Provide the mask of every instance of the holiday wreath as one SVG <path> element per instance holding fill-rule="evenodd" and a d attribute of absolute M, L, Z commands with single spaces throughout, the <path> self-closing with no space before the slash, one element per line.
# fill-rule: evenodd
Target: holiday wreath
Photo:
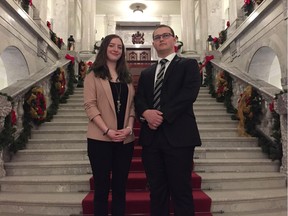
<path fill-rule="evenodd" d="M 31 119 L 35 124 L 39 125 L 45 121 L 47 111 L 46 110 L 46 102 L 45 97 L 43 93 L 43 89 L 42 87 L 38 87 L 36 86 L 31 89 L 26 96 L 25 102 L 24 105 L 24 111 L 29 113 L 29 115 Z"/>

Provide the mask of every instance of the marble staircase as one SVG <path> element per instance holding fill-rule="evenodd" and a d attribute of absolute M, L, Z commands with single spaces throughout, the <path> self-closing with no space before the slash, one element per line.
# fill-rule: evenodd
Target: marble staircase
<path fill-rule="evenodd" d="M 1 190 L 0 195 L 0 216 L 14 216 L 18 215 L 31 216 L 41 215 L 66 216 L 81 215 L 82 208 L 81 202 L 89 190 L 89 180 L 91 173 L 89 162 L 87 157 L 85 136 L 87 119 L 83 109 L 83 102 L 82 89 L 75 89 L 74 95 L 70 96 L 67 104 L 61 104 L 58 112 L 51 122 L 46 122 L 38 128 L 33 129 L 31 138 L 27 144 L 27 148 L 16 153 L 10 162 L 5 163 L 7 176 L 0 179 Z M 257 140 L 252 137 L 238 137 L 237 132 L 237 121 L 232 121 L 222 103 L 217 103 L 208 93 L 208 88 L 202 87 L 198 99 L 194 107 L 203 143 L 195 152 L 195 170 L 202 178 L 202 190 L 212 198 L 211 213 L 216 216 L 282 216 L 287 215 L 287 189 L 285 176 L 279 173 L 280 161 L 271 161 L 257 145 Z M 136 137 L 140 131 L 135 129 Z"/>

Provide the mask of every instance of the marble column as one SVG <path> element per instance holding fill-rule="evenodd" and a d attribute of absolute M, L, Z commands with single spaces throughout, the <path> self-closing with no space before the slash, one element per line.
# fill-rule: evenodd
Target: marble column
<path fill-rule="evenodd" d="M 200 32 L 201 46 L 201 50 L 204 51 L 206 50 L 206 43 L 208 36 L 208 21 L 207 4 L 207 0 L 201 0 L 200 2 L 199 0 L 199 5 L 200 23 Z M 205 52 L 202 53 L 205 54 Z"/>
<path fill-rule="evenodd" d="M 229 0 L 229 16 L 230 26 L 228 29 L 227 34 L 228 38 L 241 24 L 244 20 L 245 18 L 243 12 L 241 8 L 244 4 L 245 3 L 241 0 Z"/>
<path fill-rule="evenodd" d="M 181 27 L 182 33 L 181 31 L 183 46 L 183 53 L 186 54 L 195 54 L 196 52 L 196 41 L 195 22 L 195 0 L 180 0 L 181 16 Z"/>
<path fill-rule="evenodd" d="M 36 23 L 41 29 L 49 38 L 50 34 L 49 36 L 49 30 L 47 26 L 47 20 L 48 22 L 47 13 L 47 0 L 33 0 L 33 7 L 32 5 L 33 11 L 33 19 Z"/>
<path fill-rule="evenodd" d="M 108 17 L 107 15 L 107 35 L 110 34 L 115 34 L 116 32 L 116 20 L 115 22 L 114 17 L 113 15 L 109 15 Z"/>
<path fill-rule="evenodd" d="M 93 44 L 91 36 L 91 31 L 92 31 L 90 23 L 91 22 L 90 18 L 91 10 L 92 3 L 91 0 L 84 0 L 86 1 L 82 1 L 81 14 L 82 27 L 81 30 L 81 50 L 93 50 Z"/>
<path fill-rule="evenodd" d="M 68 30 L 68 24 L 67 26 L 68 20 L 68 0 L 54 0 L 52 5 L 50 6 L 52 7 L 51 9 L 53 13 L 51 18 L 53 18 L 52 26 L 53 28 L 52 30 L 56 33 L 57 37 L 63 38 L 63 39 L 66 44 L 65 38 L 67 38 Z"/>

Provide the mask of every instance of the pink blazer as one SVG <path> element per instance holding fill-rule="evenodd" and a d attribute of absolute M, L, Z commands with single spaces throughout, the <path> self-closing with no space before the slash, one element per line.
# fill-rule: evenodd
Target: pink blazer
<path fill-rule="evenodd" d="M 110 81 L 95 77 L 94 73 L 92 71 L 86 75 L 84 82 L 84 107 L 89 120 L 88 124 L 87 133 L 87 138 L 89 138 L 104 141 L 111 141 L 108 136 L 103 136 L 103 131 L 92 121 L 97 115 L 101 115 L 108 128 L 117 130 L 117 120 L 115 107 L 111 89 L 109 82 Z M 135 117 L 134 103 L 134 99 L 135 91 L 132 83 L 128 85 L 128 92 L 127 103 L 124 121 L 124 128 L 127 126 L 129 117 L 131 116 Z M 124 142 L 124 144 L 131 142 L 135 140 L 134 133 L 133 135 L 128 136 Z"/>

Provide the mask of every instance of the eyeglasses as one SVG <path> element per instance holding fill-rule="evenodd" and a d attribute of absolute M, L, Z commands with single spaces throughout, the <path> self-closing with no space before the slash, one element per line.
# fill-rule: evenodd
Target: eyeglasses
<path fill-rule="evenodd" d="M 161 35 L 157 35 L 153 36 L 153 40 L 155 41 L 159 41 L 161 38 L 162 36 L 163 39 L 167 39 L 172 36 L 174 36 L 170 33 L 164 33 Z"/>

